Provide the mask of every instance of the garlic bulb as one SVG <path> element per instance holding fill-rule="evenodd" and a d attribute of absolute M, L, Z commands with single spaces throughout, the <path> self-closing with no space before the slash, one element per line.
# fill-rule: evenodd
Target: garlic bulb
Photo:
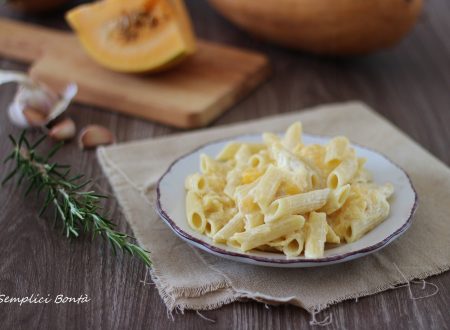
<path fill-rule="evenodd" d="M 13 82 L 19 83 L 19 87 L 13 101 L 10 105 L 8 112 L 9 117 L 12 123 L 22 128 L 35 127 L 40 127 L 44 126 L 64 112 L 77 93 L 78 89 L 77 85 L 73 83 L 68 85 L 61 96 L 44 84 L 34 81 L 23 73 L 3 71 L 0 70 L 0 85 L 4 83 Z"/>
<path fill-rule="evenodd" d="M 16 71 L 12 71 L 0 70 L 0 85 L 12 82 L 23 83 L 30 83 L 33 81 L 27 75 L 21 72 Z"/>
<path fill-rule="evenodd" d="M 67 108 L 73 99 L 76 95 L 78 91 L 78 87 L 76 83 L 70 83 L 66 88 L 61 96 L 61 98 L 55 103 L 48 116 L 49 121 L 53 120 L 63 113 L 63 112 L 67 110 Z"/>
<path fill-rule="evenodd" d="M 24 106 L 18 103 L 13 101 L 10 106 L 8 110 L 8 114 L 10 119 L 13 124 L 21 128 L 24 128 L 29 127 L 29 124 L 23 113 Z"/>

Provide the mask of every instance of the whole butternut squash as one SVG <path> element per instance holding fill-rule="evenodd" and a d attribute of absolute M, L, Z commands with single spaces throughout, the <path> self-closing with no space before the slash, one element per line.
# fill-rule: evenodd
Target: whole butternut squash
<path fill-rule="evenodd" d="M 423 0 L 208 0 L 212 5 L 227 18 L 241 28 L 253 34 L 278 44 L 319 54 L 342 55 L 362 54 L 393 46 L 413 27 L 421 11 Z"/>
<path fill-rule="evenodd" d="M 21 11 L 32 13 L 41 13 L 52 10 L 68 2 L 70 0 L 9 0 L 6 2 L 14 8 Z"/>

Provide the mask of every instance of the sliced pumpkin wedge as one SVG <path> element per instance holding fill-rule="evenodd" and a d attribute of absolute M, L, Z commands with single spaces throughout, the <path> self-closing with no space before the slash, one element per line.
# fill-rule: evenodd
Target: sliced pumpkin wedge
<path fill-rule="evenodd" d="M 159 71 L 169 68 L 195 52 L 195 39 L 188 14 L 182 0 L 104 0 L 99 2 L 79 6 L 69 11 L 66 15 L 66 19 L 77 35 L 86 51 L 96 62 L 114 71 L 127 72 L 140 72 Z"/>

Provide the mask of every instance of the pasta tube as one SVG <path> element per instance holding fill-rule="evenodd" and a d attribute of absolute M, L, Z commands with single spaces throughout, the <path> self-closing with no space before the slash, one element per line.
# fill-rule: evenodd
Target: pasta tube
<path fill-rule="evenodd" d="M 305 220 L 303 216 L 297 215 L 293 215 L 284 218 L 279 221 L 273 223 L 265 224 L 250 229 L 244 232 L 235 234 L 231 237 L 230 241 L 233 246 L 237 246 L 244 251 L 247 251 L 268 243 L 278 238 L 299 230 L 303 227 Z"/>
<path fill-rule="evenodd" d="M 249 159 L 249 166 L 253 168 L 261 169 L 261 170 L 266 168 L 269 162 L 267 153 L 264 153 L 263 152 L 256 154 L 252 155 Z"/>
<path fill-rule="evenodd" d="M 253 196 L 255 201 L 259 204 L 260 208 L 264 209 L 273 201 L 284 176 L 284 172 L 277 168 L 272 165 L 270 165 L 265 173 L 260 179 L 258 183 L 252 191 Z"/>
<path fill-rule="evenodd" d="M 250 193 L 251 189 L 255 187 L 257 182 L 252 182 L 254 183 L 239 186 L 236 188 L 234 196 L 235 201 L 238 208 L 242 214 L 252 213 L 253 212 L 259 210 L 259 206 L 255 203 L 251 194 Z"/>
<path fill-rule="evenodd" d="M 207 223 L 205 229 L 205 234 L 210 237 L 212 237 L 222 229 L 227 222 L 228 217 L 227 216 L 224 211 L 213 213 L 208 216 L 207 217 Z"/>
<path fill-rule="evenodd" d="M 225 243 L 230 237 L 236 233 L 242 232 L 244 229 L 244 217 L 242 214 L 238 213 L 226 223 L 213 237 L 213 241 L 219 243 Z"/>
<path fill-rule="evenodd" d="M 219 196 L 219 195 L 212 193 L 214 194 L 208 194 L 203 196 L 202 200 L 203 210 L 207 213 L 212 213 L 223 212 L 224 208 L 223 202 L 221 200 Z"/>
<path fill-rule="evenodd" d="M 246 165 L 248 162 L 253 153 L 250 148 L 249 145 L 246 144 L 242 144 L 235 155 L 236 165 L 239 168 Z"/>
<path fill-rule="evenodd" d="M 263 133 L 262 137 L 265 144 L 269 146 L 269 147 L 281 143 L 281 140 L 279 136 L 275 134 L 271 133 Z"/>
<path fill-rule="evenodd" d="M 318 209 L 325 205 L 327 201 L 330 189 L 326 188 L 327 189 L 316 190 L 305 193 L 288 196 L 278 199 L 271 203 L 267 213 L 266 222 L 270 222 L 280 218 L 287 215 L 300 214 L 304 214 Z"/>
<path fill-rule="evenodd" d="M 350 186 L 348 183 L 347 185 L 331 190 L 328 199 L 326 203 L 320 210 L 321 212 L 325 212 L 326 214 L 330 214 L 335 212 L 342 207 L 345 202 L 350 194 Z"/>
<path fill-rule="evenodd" d="M 324 160 L 326 152 L 326 148 L 321 145 L 315 144 L 311 144 L 313 145 L 308 145 L 301 148 L 297 148 L 295 149 L 294 153 L 299 156 L 303 159 L 307 159 L 308 160 L 317 168 L 324 170 L 325 166 L 325 162 Z"/>
<path fill-rule="evenodd" d="M 258 226 L 264 224 L 264 215 L 261 213 L 250 213 L 245 215 L 245 229 L 248 230 L 249 228 L 253 228 Z"/>
<path fill-rule="evenodd" d="M 340 242 L 340 238 L 334 231 L 330 225 L 327 225 L 327 229 L 326 240 L 327 243 L 332 243 L 339 244 Z"/>
<path fill-rule="evenodd" d="M 328 225 L 326 219 L 326 213 L 321 213 L 311 212 L 306 226 L 307 230 L 306 240 L 305 245 L 305 258 L 319 258 L 323 256 L 324 252 L 325 243 L 328 230 Z"/>
<path fill-rule="evenodd" d="M 242 177 L 242 172 L 239 168 L 235 168 L 227 173 L 226 178 L 226 182 L 224 190 L 224 193 L 231 197 L 235 194 L 236 188 L 241 185 Z"/>
<path fill-rule="evenodd" d="M 350 182 L 355 175 L 358 170 L 358 161 L 354 153 L 355 152 L 351 152 L 342 161 L 329 175 L 327 179 L 327 186 L 332 189 L 335 189 L 344 185 Z"/>
<path fill-rule="evenodd" d="M 227 168 L 226 164 L 218 161 L 204 154 L 203 153 L 200 157 L 200 168 L 202 173 L 207 174 L 220 174 L 218 175 L 224 174 L 227 172 Z"/>
<path fill-rule="evenodd" d="M 188 176 L 185 181 L 185 187 L 187 190 L 191 190 L 200 195 L 205 194 L 207 190 L 207 184 L 206 180 L 204 176 L 198 173 L 196 173 Z"/>
<path fill-rule="evenodd" d="M 293 257 L 298 256 L 302 253 L 304 247 L 305 239 L 304 231 L 302 230 L 293 233 L 287 236 L 282 245 L 282 250 L 285 255 L 289 257 Z"/>
<path fill-rule="evenodd" d="M 293 151 L 297 146 L 302 144 L 302 126 L 301 122 L 297 122 L 289 126 L 282 141 L 282 145 L 287 149 L 291 151 Z"/>
<path fill-rule="evenodd" d="M 347 242 L 353 242 L 361 238 L 365 234 L 380 224 L 388 215 L 390 210 L 390 206 L 386 199 L 381 194 L 377 194 L 367 206 L 367 209 L 364 214 L 361 218 L 353 219 L 350 224 L 350 226 L 347 230 L 345 234 L 345 238 Z"/>
<path fill-rule="evenodd" d="M 303 188 L 305 190 L 309 190 L 315 188 L 320 183 L 320 179 L 316 171 L 294 154 L 283 148 L 278 145 L 276 145 L 271 148 L 272 157 L 275 159 L 276 166 L 287 171 L 291 173 L 293 177 L 298 179 L 299 183 L 302 182 Z"/>
<path fill-rule="evenodd" d="M 218 155 L 216 158 L 219 161 L 226 161 L 234 158 L 235 155 L 241 146 L 243 144 L 241 143 L 232 142 L 232 143 L 227 144 Z"/>
<path fill-rule="evenodd" d="M 208 189 L 217 193 L 222 193 L 224 189 L 226 183 L 226 179 L 223 175 L 219 175 L 211 174 L 213 175 L 208 175 L 205 177 L 206 185 Z"/>
<path fill-rule="evenodd" d="M 207 223 L 202 204 L 201 198 L 193 191 L 188 191 L 186 197 L 186 214 L 188 221 L 189 225 L 195 230 L 201 233 L 205 232 L 206 223 Z"/>
<path fill-rule="evenodd" d="M 213 242 L 222 243 L 244 251 L 254 249 L 284 254 L 290 258 L 304 253 L 306 258 L 318 258 L 323 256 L 326 243 L 338 244 L 343 241 L 348 243 L 359 239 L 381 223 L 389 214 L 390 206 L 387 200 L 394 192 L 392 184 L 378 185 L 372 182 L 371 175 L 365 167 L 365 158 L 358 158 L 348 139 L 342 136 L 331 139 L 326 145 L 313 144 L 304 146 L 302 139 L 302 123 L 291 124 L 283 137 L 272 133 L 263 133 L 263 143 L 244 143 L 234 142 L 227 144 L 215 159 L 205 155 L 200 156 L 200 172 L 189 176 L 185 179 L 186 197 L 186 214 L 189 226 L 195 230 L 212 238 Z"/>
<path fill-rule="evenodd" d="M 330 167 L 337 167 L 346 156 L 349 151 L 350 145 L 349 141 L 346 137 L 340 136 L 332 139 L 326 146 L 325 158 L 324 160 L 326 165 Z"/>
<path fill-rule="evenodd" d="M 359 239 L 365 234 L 380 224 L 388 215 L 390 210 L 390 206 L 387 199 L 392 191 L 392 186 L 388 184 L 380 188 L 378 188 L 370 184 L 360 184 L 353 186 L 351 194 L 347 201 L 337 215 L 330 219 L 330 224 L 336 233 L 347 242 L 353 242 Z"/>

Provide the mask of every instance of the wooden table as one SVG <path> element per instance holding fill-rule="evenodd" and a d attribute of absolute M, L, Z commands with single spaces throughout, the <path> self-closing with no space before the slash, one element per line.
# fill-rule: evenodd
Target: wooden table
<path fill-rule="evenodd" d="M 36 214 L 39 204 L 34 197 L 23 198 L 23 189 L 10 184 L 0 190 L 0 293 L 16 296 L 26 296 L 31 294 L 79 296 L 86 293 L 92 300 L 86 304 L 45 305 L 41 304 L 21 306 L 0 303 L 0 329 L 35 329 L 97 328 L 110 329 L 142 328 L 155 329 L 186 328 L 299 329 L 309 327 L 310 315 L 301 309 L 289 306 L 267 308 L 255 302 L 235 303 L 203 314 L 217 323 L 212 323 L 201 318 L 194 312 L 174 316 L 174 321 L 170 321 L 156 288 L 141 283 L 145 276 L 145 268 L 137 261 L 128 257 L 115 257 L 100 239 L 92 243 L 88 238 L 68 243 L 45 219 L 39 219 Z M 269 55 L 273 63 L 273 75 L 270 81 L 213 123 L 217 125 L 236 122 L 299 109 L 319 104 L 356 99 L 364 101 L 390 120 L 446 164 L 450 164 L 450 22 L 450 3 L 446 0 L 426 1 L 425 11 L 415 30 L 397 48 L 370 56 L 345 60 L 319 58 L 269 45 L 238 30 L 216 14 L 204 1 L 189 1 L 189 7 L 198 35 L 204 38 L 263 51 Z M 320 314 L 318 319 L 332 312 L 334 320 L 330 328 L 351 328 L 377 329 L 385 326 L 398 329 L 442 329 L 450 326 L 450 272 L 428 279 L 440 287 L 439 295 L 424 300 L 410 301 L 406 287 L 354 301 L 341 303 Z M 70 107 L 70 114 L 81 127 L 89 123 L 102 123 L 113 130 L 119 142 L 171 134 L 174 129 L 77 104 Z M 72 165 L 74 169 L 96 179 L 100 190 L 111 193 L 109 186 L 102 174 L 93 152 L 80 152 L 73 141 L 61 151 L 57 158 Z M 14 94 L 14 87 L 10 86 L 0 89 L 0 157 L 4 156 L 10 148 L 7 134 L 19 134 L 19 129 L 13 127 L 7 118 L 6 109 Z M 65 27 L 60 13 L 39 18 L 17 15 L 0 8 L 0 14 L 55 27 Z M 112 198 L 105 206 L 121 230 L 130 231 L 116 201 Z M 25 70 L 25 65 L 0 58 L 0 68 Z M 1 167 L 2 175 L 10 167 Z"/>

